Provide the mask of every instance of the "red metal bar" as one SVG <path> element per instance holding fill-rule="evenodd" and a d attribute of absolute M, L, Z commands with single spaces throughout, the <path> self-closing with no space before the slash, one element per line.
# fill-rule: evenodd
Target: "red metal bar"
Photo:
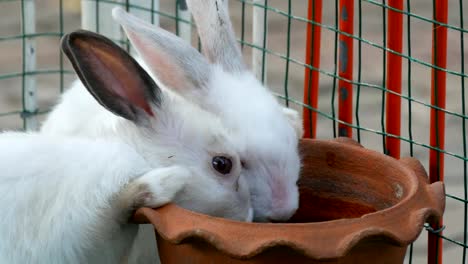
<path fill-rule="evenodd" d="M 399 53 L 402 53 L 403 35 L 403 14 L 399 12 L 390 9 L 388 10 L 387 33 L 388 31 L 387 45 L 388 49 L 392 50 Z M 401 96 L 390 93 L 386 93 L 386 132 L 390 134 L 400 136 L 401 132 Z M 401 95 L 402 73 L 402 57 L 391 52 L 387 51 L 387 61 L 386 88 Z M 386 137 L 387 154 L 398 159 L 400 158 L 400 140 L 393 137 Z M 399 10 L 403 10 L 403 0 L 389 0 L 388 3 L 389 6 Z"/>
<path fill-rule="evenodd" d="M 318 69 L 320 65 L 320 54 L 321 32 L 321 27 L 308 22 L 307 27 L 306 54 L 305 60 L 306 64 Z M 304 86 L 304 97 L 303 102 L 311 107 L 316 109 L 318 105 L 319 72 L 306 67 L 305 69 Z M 317 113 L 305 107 L 303 109 L 303 116 L 304 138 L 315 138 L 316 136 Z M 308 5 L 308 20 L 314 21 L 320 23 L 322 19 L 322 0 L 309 0 Z"/>
<path fill-rule="evenodd" d="M 338 85 L 339 89 L 338 93 L 339 97 L 338 112 L 338 119 L 350 124 L 353 122 L 352 110 L 353 106 L 353 88 L 350 82 L 353 78 L 353 38 L 342 34 L 339 35 L 339 60 L 338 64 L 340 77 L 344 78 L 344 80 L 339 80 Z M 354 20 L 354 0 L 339 0 L 339 30 L 349 34 L 353 34 Z M 348 126 L 349 125 L 338 123 L 338 135 L 341 136 L 352 137 L 352 127 Z"/>
<path fill-rule="evenodd" d="M 432 63 L 441 68 L 446 68 L 447 56 L 447 27 L 434 24 L 433 29 Z M 430 145 L 444 150 L 445 136 L 445 112 L 431 108 L 430 133 Z M 440 108 L 445 109 L 446 105 L 446 71 L 432 69 L 431 104 Z M 444 154 L 436 150 L 430 150 L 429 167 L 429 174 L 430 182 L 443 181 L 444 177 Z M 428 240 L 428 264 L 442 263 L 442 239 L 435 234 L 429 233 Z M 443 23 L 447 23 L 448 9 L 448 0 L 436 0 L 434 8 L 434 19 L 439 22 Z M 436 223 L 430 225 L 435 230 L 439 230 L 443 224 L 443 218 Z"/>

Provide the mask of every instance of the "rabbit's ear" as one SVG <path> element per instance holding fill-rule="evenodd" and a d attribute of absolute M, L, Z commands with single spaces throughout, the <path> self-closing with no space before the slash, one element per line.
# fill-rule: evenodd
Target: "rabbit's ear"
<path fill-rule="evenodd" d="M 203 52 L 211 62 L 221 65 L 226 72 L 236 72 L 243 71 L 246 69 L 239 46 L 236 40 L 235 34 L 230 20 L 227 0 L 186 0 L 188 8 L 189 8 L 196 23 L 202 45 Z"/>
<path fill-rule="evenodd" d="M 105 37 L 89 31 L 79 30 L 64 36 L 61 43 L 62 49 L 72 63 L 74 69 L 84 85 L 97 101 L 107 109 L 115 114 L 132 121 L 136 122 L 143 121 L 142 118 L 147 118 L 154 115 L 150 105 L 160 106 L 161 101 L 159 88 L 152 79 L 130 55 L 110 40 Z"/>
<path fill-rule="evenodd" d="M 188 43 L 175 35 L 146 22 L 126 12 L 121 8 L 116 7 L 112 11 L 114 20 L 122 26 L 131 42 L 141 57 L 149 67 L 151 71 L 160 82 L 168 88 L 173 89 L 183 95 L 187 93 L 193 93 L 195 89 L 204 87 L 209 80 L 211 70 L 211 66 L 204 56 L 201 54 Z"/>

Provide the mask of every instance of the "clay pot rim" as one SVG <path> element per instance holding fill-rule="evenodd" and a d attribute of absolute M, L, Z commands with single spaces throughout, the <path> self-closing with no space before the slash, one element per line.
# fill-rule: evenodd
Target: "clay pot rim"
<path fill-rule="evenodd" d="M 235 258 L 250 258 L 272 247 L 281 246 L 289 247 L 310 257 L 321 259 L 335 259 L 343 256 L 359 242 L 378 237 L 386 239 L 399 246 L 407 245 L 417 237 L 426 219 L 441 217 L 445 206 L 444 200 L 439 199 L 445 196 L 443 183 L 439 182 L 428 184 L 425 172 L 418 160 L 411 158 L 404 158 L 399 161 L 380 153 L 362 148 L 358 143 L 340 139 L 335 140 L 302 140 L 303 144 L 339 144 L 344 148 L 352 148 L 368 155 L 378 155 L 386 162 L 398 162 L 405 175 L 407 175 L 410 188 L 407 195 L 399 202 L 387 208 L 355 218 L 339 219 L 323 222 L 301 223 L 249 223 L 205 215 L 182 208 L 172 204 L 154 210 L 149 208 L 142 208 L 137 211 L 134 218 L 136 222 L 143 222 L 148 219 L 154 226 L 158 226 L 158 234 L 171 243 L 178 244 L 189 238 L 199 238 L 223 252 Z M 333 243 L 339 246 L 329 251 L 333 247 L 324 248 L 304 247 L 314 243 Z M 324 232 L 324 228 L 337 230 L 344 235 L 338 239 L 333 239 Z M 402 211 L 408 214 L 407 219 L 399 219 L 397 224 L 389 225 L 394 216 L 398 216 Z M 288 235 L 287 229 L 299 230 L 303 236 L 284 239 Z M 263 239 L 256 239 L 250 234 L 246 234 L 245 228 L 254 229 Z M 227 224 L 231 227 L 228 234 L 215 232 Z M 182 221 L 184 225 L 171 225 L 175 218 Z M 404 234 L 400 230 L 405 227 L 411 231 Z M 242 238 L 242 243 L 231 243 Z M 413 211 L 409 212 L 404 208 L 413 208 Z"/>

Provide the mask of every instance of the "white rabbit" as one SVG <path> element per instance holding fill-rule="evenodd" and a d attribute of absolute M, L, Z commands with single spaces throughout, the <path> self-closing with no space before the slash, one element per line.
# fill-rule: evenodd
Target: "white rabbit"
<path fill-rule="evenodd" d="M 132 17 L 120 9 L 115 9 L 113 14 L 116 21 L 124 26 L 127 34 L 145 62 L 141 65 L 152 74 L 155 80 L 165 92 L 173 91 L 217 115 L 231 132 L 231 137 L 244 165 L 243 169 L 250 188 L 255 221 L 282 220 L 289 218 L 298 206 L 298 192 L 296 184 L 300 167 L 300 162 L 297 147 L 298 139 L 302 134 L 302 127 L 299 115 L 295 111 L 281 107 L 268 90 L 259 83 L 243 64 L 228 15 L 227 7 L 223 4 L 214 9 L 218 1 L 201 1 L 198 10 L 205 10 L 202 16 L 189 0 L 190 7 L 198 24 L 204 49 L 211 63 L 196 50 L 175 35 Z M 80 81 L 76 81 L 69 90 L 64 93 L 61 101 L 50 114 L 41 129 L 41 133 L 94 137 L 108 137 L 114 135 L 114 124 L 116 118 L 100 106 L 86 92 Z M 137 239 L 141 242 L 134 244 L 134 248 L 142 250 L 144 239 Z M 148 228 L 144 233 L 141 229 L 139 236 L 147 235 L 151 232 Z M 222 18 L 223 23 L 218 24 L 217 17 Z M 208 28 L 202 33 L 202 27 Z M 148 136 L 158 137 L 158 134 Z M 137 253 L 131 255 L 139 257 Z M 141 258 L 135 262 L 140 263 Z"/>
<path fill-rule="evenodd" d="M 192 101 L 221 118 L 223 123 L 232 133 L 232 138 L 244 165 L 243 170 L 249 183 L 254 211 L 255 221 L 282 220 L 289 218 L 298 207 L 298 190 L 296 184 L 300 168 L 300 161 L 297 148 L 298 140 L 302 133 L 300 117 L 296 111 L 281 106 L 274 97 L 245 67 L 232 28 L 225 1 L 186 1 L 197 23 L 204 50 L 211 63 L 196 50 L 183 40 L 172 34 L 138 19 L 117 8 L 113 10 L 114 19 L 123 26 L 129 38 L 145 63 L 141 65 L 150 71 L 161 88 L 167 88 Z M 78 80 L 62 97 L 61 103 L 57 105 L 41 128 L 41 133 L 52 134 L 92 136 L 107 136 L 112 133 L 112 129 L 115 118 L 96 103 L 86 92 L 82 84 Z"/>
<path fill-rule="evenodd" d="M 187 0 L 188 7 L 193 16 L 198 28 L 203 50 L 208 60 L 186 42 L 174 35 L 139 19 L 127 13 L 121 8 L 114 8 L 113 17 L 124 29 L 129 39 L 159 83 L 163 86 L 172 89 L 185 98 L 216 114 L 227 128 L 233 131 L 233 139 L 241 157 L 246 178 L 249 183 L 254 211 L 254 221 L 287 220 L 298 208 L 298 188 L 296 184 L 300 168 L 300 159 L 298 153 L 298 139 L 302 134 L 301 120 L 297 112 L 281 106 L 267 88 L 263 86 L 245 66 L 229 17 L 227 1 L 217 0 Z"/>
<path fill-rule="evenodd" d="M 0 136 L 0 146 L 2 150 L 9 150 L 0 152 L 0 185 L 2 213 L 0 232 L 0 263 L 116 263 L 126 255 L 137 230 L 137 225 L 125 224 L 135 206 L 148 206 L 157 207 L 173 199 L 175 195 L 183 189 L 185 183 L 190 177 L 189 171 L 181 167 L 170 167 L 152 171 L 146 161 L 130 147 L 125 144 L 114 141 L 66 138 L 46 136 L 38 134 L 7 133 Z"/>
<path fill-rule="evenodd" d="M 138 225 L 126 224 L 131 211 L 140 206 L 156 207 L 171 201 L 183 207 L 207 214 L 239 220 L 251 221 L 252 216 L 249 189 L 241 171 L 240 159 L 229 140 L 229 134 L 213 115 L 193 105 L 176 102 L 181 99 L 161 91 L 149 76 L 130 56 L 111 41 L 99 35 L 85 31 L 78 31 L 63 37 L 62 47 L 80 78 L 97 101 L 114 114 L 108 128 L 113 130 L 107 138 L 97 139 L 40 134 L 5 133 L 0 135 L 0 149 L 9 151 L 0 152 L 0 204 L 2 211 L 0 234 L 0 263 L 117 263 L 126 257 L 138 229 Z"/>
<path fill-rule="evenodd" d="M 212 176 L 194 174 L 192 168 L 176 165 L 152 169 L 147 161 L 131 147 L 124 143 L 115 140 L 78 138 L 18 133 L 6 133 L 0 135 L 0 148 L 7 151 L 0 152 L 0 205 L 3 209 L 0 221 L 0 263 L 117 263 L 127 255 L 137 231 L 138 225 L 126 223 L 133 209 L 143 206 L 157 207 L 171 201 L 190 207 L 193 202 L 206 203 L 207 196 L 220 201 L 216 205 L 218 212 L 212 208 L 199 208 L 221 216 L 225 216 L 240 220 L 248 220 L 246 210 L 248 193 L 241 193 L 248 189 L 246 183 L 240 181 L 239 193 L 212 180 Z M 193 188 L 204 184 L 205 189 Z M 218 193 L 211 189 L 219 189 Z"/>

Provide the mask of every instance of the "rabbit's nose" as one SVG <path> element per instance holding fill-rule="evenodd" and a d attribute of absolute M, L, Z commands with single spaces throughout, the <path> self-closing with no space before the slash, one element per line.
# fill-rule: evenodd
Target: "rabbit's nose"
<path fill-rule="evenodd" d="M 290 186 L 277 178 L 273 178 L 272 183 L 272 201 L 270 213 L 267 218 L 272 221 L 283 221 L 287 220 L 294 214 L 298 207 L 299 200 L 299 196 L 298 189 L 296 185 Z"/>

